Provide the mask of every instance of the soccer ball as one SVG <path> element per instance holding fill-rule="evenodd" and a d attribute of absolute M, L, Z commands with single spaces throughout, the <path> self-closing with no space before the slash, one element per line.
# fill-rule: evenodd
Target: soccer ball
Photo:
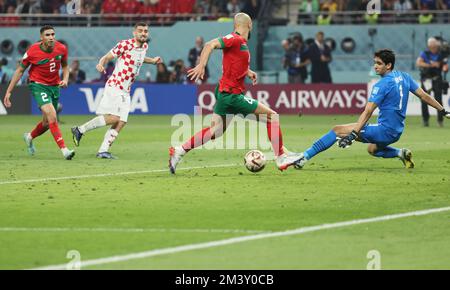
<path fill-rule="evenodd" d="M 266 159 L 264 155 L 261 151 L 257 150 L 252 150 L 248 152 L 247 152 L 244 158 L 244 163 L 247 169 L 252 172 L 258 172 L 264 169 L 264 168 L 266 164 Z"/>

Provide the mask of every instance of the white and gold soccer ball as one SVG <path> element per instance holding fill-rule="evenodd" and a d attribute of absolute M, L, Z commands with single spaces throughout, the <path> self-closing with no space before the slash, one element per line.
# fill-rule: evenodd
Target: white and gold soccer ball
<path fill-rule="evenodd" d="M 244 158 L 244 163 L 247 169 L 252 172 L 258 172 L 264 169 L 264 168 L 266 164 L 266 160 L 265 156 L 261 151 L 257 150 L 252 150 L 248 152 L 247 152 Z"/>

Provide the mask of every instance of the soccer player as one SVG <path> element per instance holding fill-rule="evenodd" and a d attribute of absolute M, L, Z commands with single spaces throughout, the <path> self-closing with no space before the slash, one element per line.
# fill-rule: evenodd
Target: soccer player
<path fill-rule="evenodd" d="M 357 123 L 336 126 L 329 132 L 318 140 L 308 149 L 302 154 L 304 155 L 295 166 L 298 169 L 302 168 L 309 160 L 319 153 L 329 148 L 340 138 L 338 147 L 347 148 L 355 141 L 359 141 L 365 143 L 369 143 L 368 152 L 375 157 L 390 158 L 398 158 L 402 161 L 406 168 L 414 168 L 414 164 L 411 150 L 404 148 L 402 149 L 389 146 L 398 141 L 403 133 L 409 94 L 410 91 L 422 100 L 422 101 L 435 108 L 445 116 L 450 119 L 450 112 L 445 111 L 444 107 L 428 94 L 422 90 L 409 74 L 400 71 L 394 70 L 395 60 L 395 55 L 393 51 L 388 49 L 382 49 L 374 53 L 374 69 L 376 73 L 382 77 L 374 86 L 367 104 L 364 111 L 360 116 Z M 377 107 L 379 108 L 378 124 L 366 124 Z"/>
<path fill-rule="evenodd" d="M 226 129 L 227 125 L 226 118 L 227 113 L 234 115 L 239 114 L 245 115 L 255 114 L 260 121 L 266 121 L 268 134 L 276 157 L 276 164 L 280 170 L 285 170 L 301 158 L 301 154 L 288 153 L 283 146 L 281 130 L 279 125 L 277 113 L 266 106 L 251 98 L 244 96 L 245 89 L 244 84 L 245 77 L 250 77 L 254 86 L 257 82 L 257 74 L 249 68 L 250 60 L 250 55 L 247 44 L 252 28 L 252 20 L 246 13 L 237 13 L 234 18 L 234 32 L 224 37 L 214 39 L 205 44 L 201 54 L 199 64 L 188 72 L 188 77 L 196 82 L 205 76 L 205 69 L 210 55 L 214 49 L 223 49 L 223 74 L 215 93 L 216 101 L 212 118 L 211 126 L 204 129 L 194 135 L 181 146 L 169 148 L 169 167 L 171 174 L 175 173 L 177 165 L 185 154 L 191 150 L 204 144 L 212 139 L 220 137 Z"/>
<path fill-rule="evenodd" d="M 29 75 L 30 82 L 29 87 L 43 115 L 43 120 L 29 133 L 24 133 L 24 140 L 27 146 L 28 153 L 34 156 L 35 150 L 32 140 L 49 130 L 52 134 L 54 139 L 61 151 L 65 159 L 71 160 L 75 154 L 74 150 L 69 150 L 66 146 L 58 125 L 56 110 L 58 106 L 58 101 L 60 94 L 60 88 L 67 86 L 69 74 L 68 59 L 68 52 L 66 47 L 55 39 L 55 29 L 50 26 L 43 26 L 40 30 L 40 35 L 41 41 L 34 44 L 28 49 L 14 74 L 5 94 L 4 103 L 7 108 L 11 107 L 11 95 L 14 88 L 22 76 L 25 70 L 30 66 Z M 62 81 L 59 76 L 59 71 L 62 66 L 63 73 Z"/>
<path fill-rule="evenodd" d="M 148 48 L 149 34 L 149 28 L 147 24 L 143 22 L 139 22 L 134 27 L 133 34 L 134 38 L 120 41 L 115 47 L 102 57 L 96 67 L 99 72 L 105 73 L 105 65 L 117 57 L 115 69 L 105 86 L 105 90 L 96 112 L 97 116 L 84 124 L 71 129 L 75 145 L 79 146 L 82 136 L 87 132 L 107 125 L 111 127 L 106 133 L 96 156 L 99 158 L 110 159 L 116 158 L 109 151 L 111 146 L 126 123 L 130 109 L 130 91 L 131 87 L 139 73 L 142 63 L 155 64 L 163 63 L 161 57 L 146 57 L 146 52 Z"/>

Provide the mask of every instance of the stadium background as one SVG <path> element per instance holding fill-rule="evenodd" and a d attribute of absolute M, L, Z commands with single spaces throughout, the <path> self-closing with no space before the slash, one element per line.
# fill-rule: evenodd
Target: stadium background
<path fill-rule="evenodd" d="M 205 41 L 232 32 L 231 15 L 227 6 L 235 2 L 239 5 L 237 9 L 250 13 L 255 19 L 253 36 L 250 42 L 252 57 L 252 68 L 259 72 L 260 84 L 274 84 L 269 99 L 271 105 L 282 102 L 279 98 L 280 85 L 287 83 L 287 73 L 283 66 L 284 51 L 281 45 L 282 40 L 290 38 L 297 33 L 301 33 L 306 43 L 311 42 L 318 31 L 323 31 L 328 44 L 334 42 L 330 67 L 334 84 L 368 84 L 367 89 L 377 79 L 372 70 L 372 53 L 379 48 L 390 47 L 397 53 L 396 68 L 410 73 L 419 80 L 419 72 L 415 65 L 415 61 L 420 52 L 426 48 L 426 40 L 431 36 L 438 36 L 448 40 L 448 11 L 435 9 L 432 23 L 418 24 L 420 15 L 425 13 L 422 7 L 411 7 L 419 10 L 400 12 L 395 10 L 395 1 L 382 1 L 383 14 L 373 23 L 366 19 L 366 11 L 347 11 L 354 1 L 320 1 L 325 11 L 329 3 L 335 3 L 337 11 L 333 12 L 331 25 L 316 25 L 315 18 L 324 13 L 320 10 L 309 15 L 310 22 L 302 20 L 302 1 L 179 1 L 167 0 L 142 2 L 133 0 L 115 1 L 113 7 L 108 6 L 108 1 L 81 1 L 81 13 L 94 13 L 77 15 L 64 14 L 64 3 L 56 1 L 33 1 L 29 3 L 40 3 L 40 12 L 59 12 L 59 14 L 7 14 L 1 15 L 0 40 L 2 47 L 0 58 L 6 59 L 8 63 L 2 70 L 11 75 L 25 48 L 38 39 L 39 25 L 46 23 L 56 24 L 57 38 L 68 45 L 70 61 L 79 60 L 81 69 L 86 72 L 86 81 L 79 87 L 73 87 L 62 93 L 63 114 L 81 114 L 94 112 L 95 108 L 89 105 L 89 97 L 85 92 L 90 89 L 95 98 L 100 87 L 91 83 L 98 83 L 101 77 L 94 67 L 98 59 L 120 40 L 131 38 L 132 24 L 139 20 L 148 21 L 151 26 L 151 39 L 149 55 L 162 56 L 171 72 L 175 70 L 173 61 L 182 60 L 187 70 L 188 66 L 188 50 L 194 46 L 196 36 L 202 36 Z M 143 88 L 147 105 L 132 111 L 139 114 L 157 114 L 194 113 L 192 106 L 200 104 L 195 100 L 203 89 L 193 88 L 185 78 L 178 79 L 165 89 L 152 89 L 157 74 L 155 65 L 144 65 L 134 88 Z M 325 97 L 323 103 L 318 96 L 318 105 L 313 108 L 301 107 L 299 99 L 295 104 L 275 107 L 282 113 L 349 113 L 341 105 L 327 111 L 332 98 Z M 207 83 L 216 84 L 221 74 L 221 52 L 212 54 L 208 67 L 210 74 Z M 287 95 L 296 90 L 309 90 L 317 95 L 330 91 L 302 85 L 288 90 Z M 416 115 L 420 113 L 418 100 L 411 98 L 408 114 Z M 8 12 L 8 3 L 16 3 L 16 13 L 21 1 L 4 1 L 4 11 Z M 349 39 L 354 40 L 354 46 L 348 50 Z M 329 86 L 328 90 L 339 91 L 339 87 Z M 449 102 L 448 94 L 444 94 L 444 104 Z M 127 15 L 116 15 L 117 11 L 124 11 Z M 25 111 L 14 108 L 10 113 Z M 167 110 L 167 104 L 172 104 L 172 110 Z M 359 8 L 363 7 L 367 1 L 362 1 Z M 350 112 L 357 112 L 361 107 Z"/>

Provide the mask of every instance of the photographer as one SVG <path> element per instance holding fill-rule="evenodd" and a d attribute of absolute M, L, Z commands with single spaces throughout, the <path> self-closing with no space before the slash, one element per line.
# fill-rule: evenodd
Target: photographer
<path fill-rule="evenodd" d="M 421 53 L 416 62 L 416 66 L 421 70 L 421 85 L 423 90 L 430 94 L 433 92 L 434 97 L 442 106 L 442 92 L 448 90 L 448 83 L 442 76 L 443 71 L 446 75 L 448 71 L 447 57 L 449 56 L 441 48 L 441 43 L 437 38 L 432 37 L 428 39 L 428 49 L 422 52 Z M 423 123 L 425 127 L 429 127 L 429 113 L 427 104 L 422 102 L 422 111 Z M 443 127 L 443 115 L 438 112 L 438 123 L 440 127 Z"/>
<path fill-rule="evenodd" d="M 295 35 L 292 39 L 292 43 L 285 55 L 285 60 L 284 67 L 287 68 L 288 77 L 288 81 L 290 84 L 297 83 L 304 83 L 308 75 L 307 67 L 310 63 L 308 56 L 308 51 L 306 46 L 303 42 L 302 35 Z"/>

